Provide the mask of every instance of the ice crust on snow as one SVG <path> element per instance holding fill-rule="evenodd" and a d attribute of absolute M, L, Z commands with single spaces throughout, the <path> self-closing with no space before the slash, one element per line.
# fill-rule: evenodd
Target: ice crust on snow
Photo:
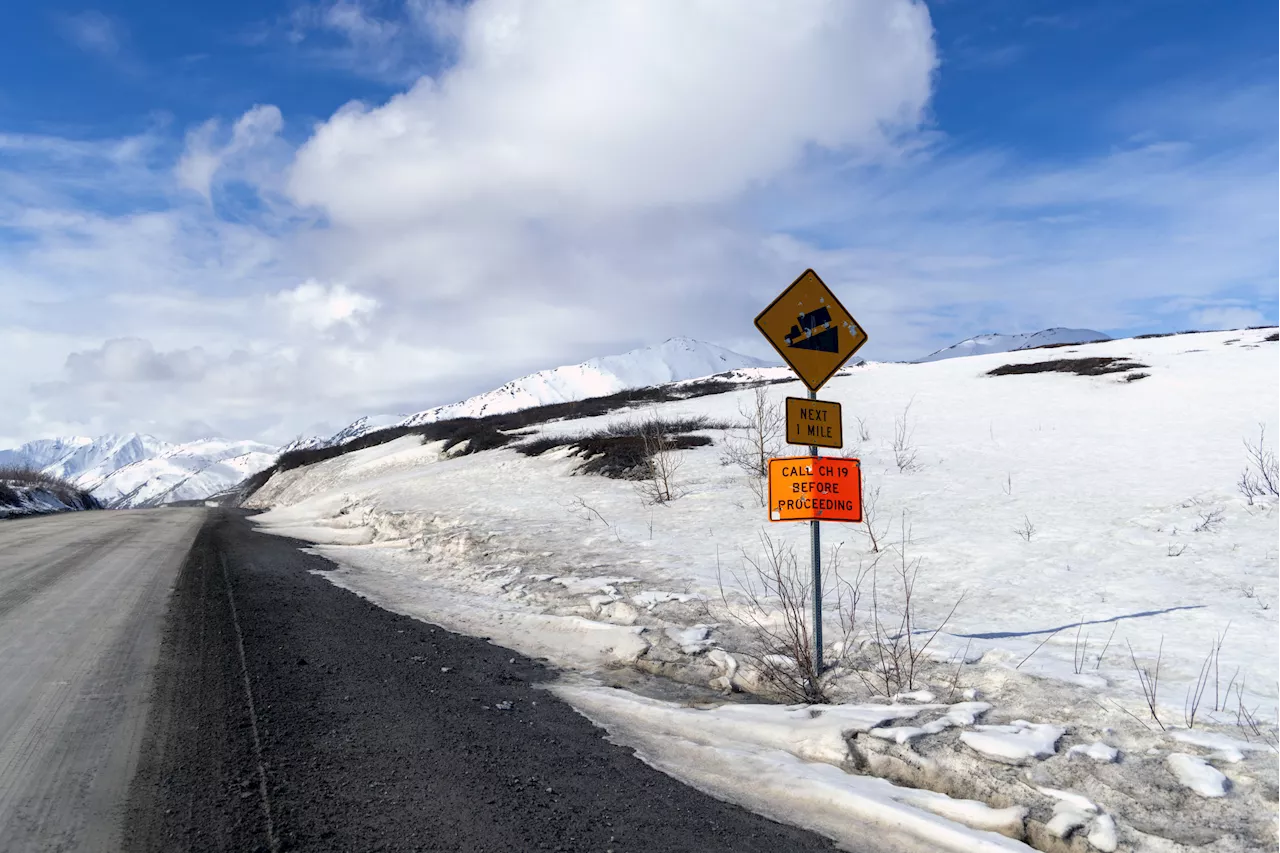
<path fill-rule="evenodd" d="M 1201 758 L 1183 753 L 1175 753 L 1168 754 L 1166 761 L 1175 776 L 1181 784 L 1204 797 L 1225 797 L 1229 784 L 1226 776 Z"/>

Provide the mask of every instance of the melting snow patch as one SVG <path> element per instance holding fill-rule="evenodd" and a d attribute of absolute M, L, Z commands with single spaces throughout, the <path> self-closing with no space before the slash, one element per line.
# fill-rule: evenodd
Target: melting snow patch
<path fill-rule="evenodd" d="M 981 802 L 954 799 L 929 791 L 898 787 L 882 779 L 852 775 L 836 766 L 848 756 L 844 733 L 852 729 L 865 731 L 890 718 L 914 716 L 924 706 L 795 706 L 727 705 L 709 710 L 695 710 L 617 690 L 561 684 L 551 689 L 586 716 L 606 728 L 612 739 L 635 749 L 641 760 L 683 781 L 770 817 L 826 834 L 851 849 L 863 849 L 868 830 L 888 849 L 924 849 L 954 853 L 1001 853 L 1028 850 L 1019 840 L 1027 810 L 1020 806 L 994 809 Z"/>
<path fill-rule="evenodd" d="M 591 593 L 602 593 L 613 596 L 619 595 L 615 586 L 619 584 L 636 582 L 637 578 L 627 577 L 592 577 L 554 576 L 547 579 L 564 587 L 568 593 L 573 594 L 585 595 Z M 541 576 L 534 576 L 536 580 Z"/>
<path fill-rule="evenodd" d="M 933 703 L 936 699 L 935 694 L 927 690 L 919 690 L 915 691 L 895 694 L 892 698 L 893 703 L 905 701 L 923 703 Z"/>
<path fill-rule="evenodd" d="M 688 628 L 668 627 L 663 631 L 667 636 L 680 646 L 682 652 L 686 654 L 695 654 L 706 649 L 712 643 L 708 638 L 711 630 L 710 626 L 702 625 L 698 625 Z"/>
<path fill-rule="evenodd" d="M 1221 797 L 1225 795 L 1228 785 L 1228 780 L 1221 772 L 1207 763 L 1204 759 L 1182 753 L 1171 753 L 1166 759 L 1170 768 L 1181 784 L 1204 797 Z"/>
<path fill-rule="evenodd" d="M 652 590 L 644 590 L 632 597 L 632 602 L 636 605 L 651 610 L 658 604 L 673 601 L 683 603 L 692 600 L 702 600 L 702 595 L 690 593 L 680 593 Z"/>
<path fill-rule="evenodd" d="M 961 732 L 960 738 L 963 743 L 988 758 L 1010 764 L 1023 764 L 1034 758 L 1044 758 L 1056 753 L 1056 743 L 1066 731 L 1061 727 L 1048 724 L 1034 724 L 1019 719 L 1008 725 L 976 725 L 976 731 Z"/>
<path fill-rule="evenodd" d="M 1117 759 L 1119 752 L 1116 748 L 1101 742 L 1095 742 L 1089 745 L 1077 744 L 1068 749 L 1068 756 L 1082 755 L 1098 762 L 1105 763 L 1111 763 Z"/>
<path fill-rule="evenodd" d="M 1104 853 L 1114 853 L 1118 847 L 1116 827 L 1112 816 L 1103 814 L 1096 818 L 1088 834 L 1086 839 L 1090 845 Z"/>
<path fill-rule="evenodd" d="M 1239 740 L 1220 733 L 1189 730 L 1176 730 L 1169 733 L 1172 738 L 1181 742 L 1215 750 L 1212 757 L 1226 762 L 1235 763 L 1242 761 L 1244 752 L 1265 749 L 1261 745 Z"/>
<path fill-rule="evenodd" d="M 952 705 L 942 717 L 919 726 L 876 727 L 867 732 L 872 736 L 902 744 L 906 743 L 915 738 L 939 733 L 949 728 L 972 725 L 977 717 L 991 708 L 990 704 L 981 702 L 966 702 Z M 920 691 L 926 695 L 933 696 L 925 691 Z"/>

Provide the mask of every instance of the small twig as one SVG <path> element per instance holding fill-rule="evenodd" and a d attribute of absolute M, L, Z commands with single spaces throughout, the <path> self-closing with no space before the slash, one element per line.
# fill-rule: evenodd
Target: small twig
<path fill-rule="evenodd" d="M 1015 670 L 1020 669 L 1021 665 L 1025 664 L 1036 652 L 1055 635 L 1063 629 L 1059 628 L 1050 633 L 1043 641 L 1015 667 Z"/>
<path fill-rule="evenodd" d="M 1098 670 L 1109 646 L 1118 626 L 1118 620 L 1113 623 L 1113 629 L 1103 649 L 1098 658 L 1095 666 L 1095 670 Z"/>

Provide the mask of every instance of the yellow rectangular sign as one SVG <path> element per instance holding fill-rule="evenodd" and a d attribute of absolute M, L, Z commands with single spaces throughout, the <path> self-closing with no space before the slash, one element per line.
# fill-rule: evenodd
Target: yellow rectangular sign
<path fill-rule="evenodd" d="M 835 402 L 792 397 L 786 397 L 786 441 L 791 444 L 816 446 L 839 449 L 843 446 L 842 436 L 841 405 Z"/>
<path fill-rule="evenodd" d="M 861 483 L 860 461 L 854 458 L 807 456 L 797 457 L 773 458 L 769 460 L 768 499 L 770 521 L 804 521 L 808 520 L 862 522 Z"/>

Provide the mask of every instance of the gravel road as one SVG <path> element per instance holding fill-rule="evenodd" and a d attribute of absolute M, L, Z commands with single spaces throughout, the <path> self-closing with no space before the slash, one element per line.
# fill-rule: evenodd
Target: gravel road
<path fill-rule="evenodd" d="M 171 511 L 79 512 L 0 522 L 0 850 L 10 853 L 33 851 L 119 851 L 125 799 L 135 766 L 148 709 L 149 675 L 156 661 L 168 594 L 206 513 L 200 509 Z"/>
<path fill-rule="evenodd" d="M 170 605 L 154 682 L 153 708 L 130 798 L 123 848 L 127 851 L 193 850 L 420 851 L 523 851 L 799 853 L 835 849 L 829 841 L 704 795 L 647 766 L 538 685 L 553 677 L 542 665 L 485 642 L 386 611 L 321 577 L 333 565 L 278 537 L 256 533 L 239 512 L 215 510 L 179 575 Z"/>

